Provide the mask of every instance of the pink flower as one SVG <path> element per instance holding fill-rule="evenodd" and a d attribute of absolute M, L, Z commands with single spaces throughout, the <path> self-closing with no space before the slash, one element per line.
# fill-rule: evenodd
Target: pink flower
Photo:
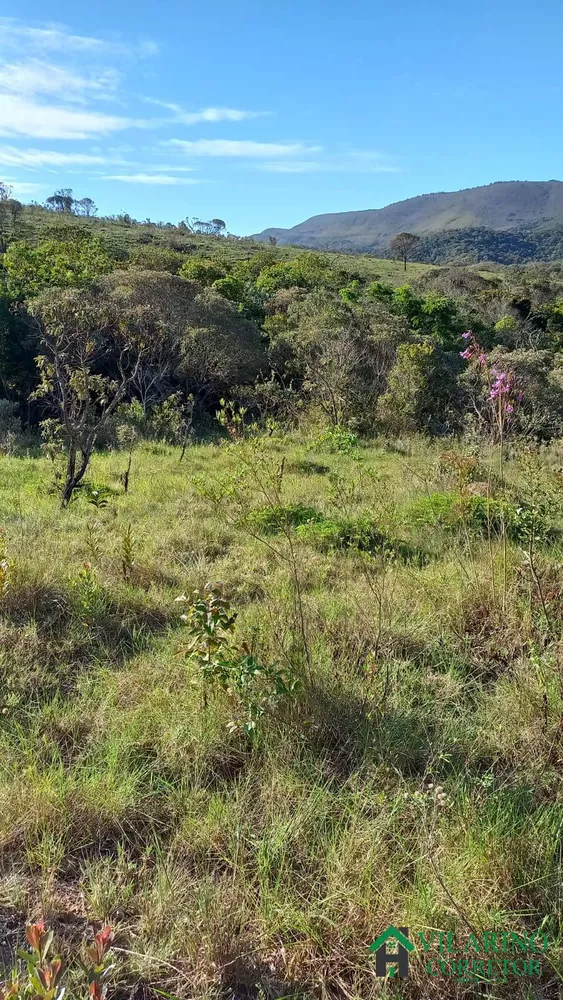
<path fill-rule="evenodd" d="M 468 348 L 462 352 L 460 352 L 460 356 L 464 359 L 466 360 L 470 360 L 473 355 L 472 348 Z"/>
<path fill-rule="evenodd" d="M 462 338 L 465 340 L 472 339 L 473 335 L 472 331 L 467 331 L 462 334 Z"/>

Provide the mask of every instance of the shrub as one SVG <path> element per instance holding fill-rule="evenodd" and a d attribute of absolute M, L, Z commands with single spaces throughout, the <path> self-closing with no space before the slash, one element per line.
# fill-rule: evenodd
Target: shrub
<path fill-rule="evenodd" d="M 17 414 L 18 408 L 18 404 L 6 399 L 0 399 L 0 452 L 9 455 L 13 452 L 15 444 L 22 431 L 21 422 Z"/>
<path fill-rule="evenodd" d="M 276 534 L 289 527 L 299 527 L 309 522 L 322 523 L 323 515 L 314 508 L 300 503 L 295 504 L 269 506 L 259 510 L 252 511 L 246 518 L 248 524 L 254 527 L 264 534 Z"/>
<path fill-rule="evenodd" d="M 229 725 L 230 731 L 240 728 L 249 736 L 254 734 L 262 717 L 276 709 L 282 700 L 291 697 L 298 688 L 298 681 L 287 671 L 275 665 L 267 665 L 259 662 L 246 642 L 237 645 L 232 638 L 237 617 L 223 591 L 223 585 L 208 583 L 202 592 L 195 592 L 188 612 L 182 615 L 192 640 L 185 652 L 187 658 L 197 666 L 202 680 L 204 707 L 208 707 L 208 689 L 219 688 L 235 702 L 235 718 Z M 181 603 L 187 602 L 186 596 L 182 595 L 175 600 Z"/>
<path fill-rule="evenodd" d="M 216 261 L 203 258 L 194 257 L 185 261 L 178 273 L 184 278 L 197 281 L 202 285 L 206 287 L 210 286 L 216 281 L 225 277 L 226 273 L 226 269 Z"/>
<path fill-rule="evenodd" d="M 508 537 L 518 542 L 528 542 L 531 536 L 538 541 L 548 541 L 551 533 L 547 512 L 537 507 L 504 498 L 494 498 L 486 496 L 436 492 L 426 496 L 421 497 L 408 506 L 408 517 L 418 524 L 436 525 L 448 529 L 465 529 L 481 534 L 492 533 L 499 536 L 505 530 Z"/>
<path fill-rule="evenodd" d="M 387 392 L 378 400 L 378 416 L 385 425 L 398 432 L 407 431 L 441 432 L 457 424 L 458 393 L 456 378 L 458 361 L 432 344 L 424 342 L 411 344 L 404 343 L 398 346 L 395 364 L 389 374 Z"/>
<path fill-rule="evenodd" d="M 425 554 L 403 541 L 389 538 L 374 521 L 367 517 L 355 518 L 323 518 L 317 521 L 310 521 L 296 528 L 298 537 L 323 551 L 354 549 L 372 555 L 383 555 L 389 558 L 398 558 L 405 562 L 416 561 L 423 564 L 426 560 Z"/>
<path fill-rule="evenodd" d="M 4 255 L 3 261 L 7 277 L 7 290 L 15 299 L 22 300 L 34 296 L 47 287 L 73 287 L 87 285 L 101 275 L 111 271 L 112 263 L 98 239 L 84 239 L 71 241 L 46 240 L 33 247 L 24 242 L 13 242 Z"/>
<path fill-rule="evenodd" d="M 352 455 L 358 450 L 359 439 L 358 435 L 354 432 L 340 425 L 337 425 L 326 430 L 316 438 L 315 444 L 317 448 L 333 453 Z"/>

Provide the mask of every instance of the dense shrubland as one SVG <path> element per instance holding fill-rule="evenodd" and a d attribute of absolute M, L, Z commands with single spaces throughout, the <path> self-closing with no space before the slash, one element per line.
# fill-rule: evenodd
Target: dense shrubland
<path fill-rule="evenodd" d="M 496 983 L 493 996 L 556 996 L 560 924 L 563 668 L 561 656 L 563 297 L 558 271 L 407 270 L 407 282 L 343 258 L 264 247 L 229 257 L 224 236 L 185 246 L 115 246 L 100 233 L 72 232 L 7 242 L 0 309 L 0 883 L 3 964 L 10 966 L 27 922 L 44 915 L 66 960 L 109 921 L 115 930 L 111 966 L 69 970 L 70 995 L 82 995 L 93 975 L 116 996 L 363 998 L 381 996 L 368 945 L 386 923 L 453 930 L 457 927 L 543 929 L 553 943 L 541 982 Z M 423 978 L 414 963 L 409 996 L 456 996 L 452 980 Z M 21 973 L 11 997 L 31 995 Z"/>

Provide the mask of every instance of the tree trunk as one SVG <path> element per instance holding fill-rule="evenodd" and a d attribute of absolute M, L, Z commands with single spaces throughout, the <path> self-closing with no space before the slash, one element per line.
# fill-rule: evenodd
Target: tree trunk
<path fill-rule="evenodd" d="M 76 463 L 77 453 L 76 446 L 71 443 L 67 467 L 67 473 L 65 483 L 61 497 L 61 505 L 64 509 L 70 502 L 75 490 L 83 478 L 86 472 L 92 452 L 92 448 L 82 452 L 82 460 L 78 471 L 76 471 Z"/>

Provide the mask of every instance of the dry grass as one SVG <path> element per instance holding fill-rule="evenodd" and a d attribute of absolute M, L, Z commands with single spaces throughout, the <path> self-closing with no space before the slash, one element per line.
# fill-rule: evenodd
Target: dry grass
<path fill-rule="evenodd" d="M 377 442 L 346 455 L 324 451 L 311 440 L 272 439 L 260 454 L 261 472 L 211 504 L 196 487 L 199 476 L 209 488 L 256 461 L 251 450 L 229 446 L 195 445 L 180 465 L 176 449 L 146 444 L 135 453 L 130 491 L 99 511 L 81 498 L 63 513 L 49 489 L 49 468 L 42 459 L 0 458 L 0 520 L 13 566 L 0 609 L 0 668 L 3 684 L 0 730 L 0 901 L 12 922 L 44 912 L 68 941 L 90 921 L 109 920 L 117 927 L 123 963 L 115 977 L 119 996 L 157 988 L 182 997 L 236 996 L 358 998 L 397 995 L 375 978 L 368 945 L 387 923 L 453 930 L 456 926 L 535 928 L 545 920 L 551 939 L 558 940 L 560 912 L 563 741 L 560 550 L 554 541 L 537 555 L 551 621 L 550 631 L 517 543 L 508 543 L 504 613 L 498 583 L 504 579 L 504 546 L 473 531 L 408 521 L 411 501 L 446 487 L 437 446 L 414 441 L 395 451 Z M 215 696 L 204 712 L 196 674 L 179 652 L 183 639 L 175 597 L 211 580 L 222 580 L 239 614 L 237 629 L 265 662 L 292 662 L 304 677 L 299 698 L 265 721 L 254 741 L 227 729 L 233 711 L 227 696 Z M 428 553 L 426 564 L 316 547 L 293 533 L 261 536 L 240 517 L 269 503 L 263 486 L 284 455 L 283 502 L 309 504 L 326 516 L 373 517 L 385 531 Z M 424 978 L 417 965 L 403 996 L 473 996 L 453 981 Z M 524 980 L 494 987 L 488 996 L 555 997 L 555 975 L 548 967 L 534 994 Z M 119 489 L 123 455 L 96 455 L 89 478 Z M 134 541 L 131 580 L 124 581 L 120 556 L 124 529 L 130 524 Z M 508 481 L 520 482 L 518 458 L 506 470 Z M 93 565 L 90 585 L 80 575 L 85 561 Z M 429 783 L 445 788 L 443 805 Z"/>

